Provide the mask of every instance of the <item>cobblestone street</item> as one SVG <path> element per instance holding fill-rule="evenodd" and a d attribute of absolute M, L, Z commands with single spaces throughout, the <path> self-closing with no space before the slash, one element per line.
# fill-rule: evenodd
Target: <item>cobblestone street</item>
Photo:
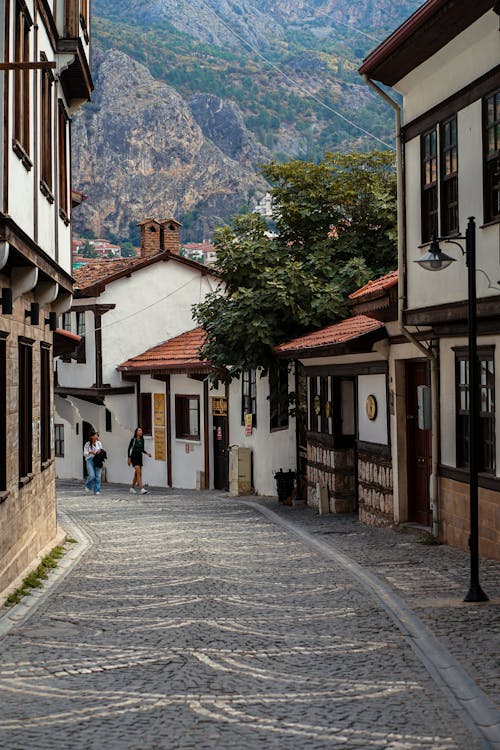
<path fill-rule="evenodd" d="M 429 748 L 471 750 L 497 746 L 496 728 L 490 734 L 491 746 L 420 658 L 410 639 L 383 605 L 342 562 L 315 549 L 268 516 L 271 509 L 284 524 L 291 523 L 339 555 L 344 555 L 375 575 L 401 599 L 465 669 L 491 701 L 498 701 L 498 599 L 500 592 L 500 563 L 486 562 L 481 566 L 482 584 L 492 601 L 484 605 L 464 605 L 461 601 L 468 588 L 468 556 L 452 549 L 420 545 L 414 536 L 359 526 L 353 517 L 317 516 L 309 509 L 283 507 L 270 500 L 234 498 L 216 492 L 156 491 L 144 496 L 130 496 L 125 488 L 107 486 L 100 497 L 83 495 L 81 486 L 66 484 L 59 488 L 59 508 L 70 533 L 81 528 L 90 543 L 86 553 L 31 614 L 0 638 L 0 747 L 10 750 L 46 750 L 50 748 L 147 750 L 157 748 L 179 750 L 279 748 L 283 750 L 342 747 L 372 750 Z"/>

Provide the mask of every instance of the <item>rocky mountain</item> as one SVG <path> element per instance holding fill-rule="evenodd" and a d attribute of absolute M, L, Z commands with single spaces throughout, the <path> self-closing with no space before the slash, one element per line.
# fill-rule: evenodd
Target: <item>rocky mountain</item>
<path fill-rule="evenodd" d="M 242 206 L 252 207 L 267 187 L 258 173 L 258 165 L 272 158 L 283 160 L 294 158 L 320 159 L 326 150 L 350 150 L 392 146 L 394 136 L 392 111 L 364 85 L 356 72 L 363 57 L 420 5 L 420 0 L 280 0 L 117 0 L 93 0 L 94 77 L 96 85 L 93 101 L 74 122 L 74 184 L 90 196 L 75 215 L 77 232 L 109 235 L 119 241 L 134 235 L 134 223 L 150 213 L 174 214 L 184 225 L 184 239 L 201 240 L 216 225 L 227 222 Z"/>
<path fill-rule="evenodd" d="M 253 196 L 262 197 L 267 185 L 257 174 L 257 163 L 269 159 L 269 154 L 251 136 L 237 107 L 214 96 L 195 97 L 189 104 L 171 87 L 153 78 L 147 69 L 120 51 L 113 50 L 97 56 L 94 72 L 97 84 L 93 101 L 73 123 L 73 136 L 75 147 L 74 172 L 76 184 L 89 198 L 75 213 L 75 230 L 100 236 L 128 237 L 135 223 L 148 216 L 184 216 L 196 211 L 196 234 L 209 236 L 214 227 L 222 224 L 244 205 L 252 204 Z"/>

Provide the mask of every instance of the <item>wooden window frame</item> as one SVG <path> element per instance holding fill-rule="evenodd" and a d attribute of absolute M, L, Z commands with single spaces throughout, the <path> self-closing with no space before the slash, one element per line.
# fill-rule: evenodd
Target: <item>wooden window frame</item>
<path fill-rule="evenodd" d="M 479 471 L 494 476 L 496 467 L 495 401 L 494 347 L 482 347 L 478 350 L 479 386 L 479 405 L 480 409 L 478 423 L 479 435 L 478 446 Z M 469 369 L 468 350 L 462 348 L 455 350 L 455 382 L 456 404 L 456 462 L 457 468 L 469 468 L 469 409 L 470 405 L 469 396 Z M 492 405 L 489 410 L 483 411 L 482 406 L 486 401 Z M 486 362 L 491 363 L 491 370 L 483 368 Z M 488 382 L 488 372 L 490 372 L 491 382 Z"/>
<path fill-rule="evenodd" d="M 69 197 L 69 174 L 68 151 L 68 128 L 69 118 L 62 100 L 58 100 L 58 162 L 59 214 L 65 223 L 69 224 L 70 220 Z"/>
<path fill-rule="evenodd" d="M 252 427 L 257 427 L 257 369 L 254 367 L 249 367 L 241 372 L 241 424 L 244 426 L 247 413 L 252 415 Z"/>
<path fill-rule="evenodd" d="M 176 439 L 181 440 L 200 441 L 200 395 L 175 394 L 175 413 Z M 193 411 L 191 403 L 196 402 L 197 424 L 197 432 L 193 433 L 191 429 L 190 412 Z"/>
<path fill-rule="evenodd" d="M 64 424 L 58 424 L 60 423 L 54 425 L 54 447 L 55 457 L 64 458 Z"/>
<path fill-rule="evenodd" d="M 308 395 L 309 393 L 308 406 L 309 418 L 308 422 L 310 431 L 324 435 L 333 435 L 333 420 L 331 417 L 331 397 L 328 393 L 332 393 L 332 377 L 327 375 L 313 375 L 309 377 Z"/>
<path fill-rule="evenodd" d="M 42 471 L 50 464 L 51 458 L 51 416 L 52 412 L 51 407 L 51 350 L 49 345 L 42 343 L 40 349 L 40 458 Z"/>
<path fill-rule="evenodd" d="M 19 443 L 19 484 L 23 487 L 33 476 L 33 357 L 33 350 L 32 343 L 24 340 L 19 340 L 18 345 L 19 378 L 18 391 Z"/>
<path fill-rule="evenodd" d="M 62 314 L 62 326 L 63 330 L 70 332 L 72 332 L 72 325 L 71 312 L 67 312 Z"/>
<path fill-rule="evenodd" d="M 430 242 L 434 233 L 438 233 L 439 210 L 438 193 L 438 182 L 439 178 L 438 165 L 438 131 L 436 126 L 421 135 L 421 231 L 422 243 Z"/>
<path fill-rule="evenodd" d="M 143 436 L 152 436 L 153 432 L 152 411 L 152 392 L 141 392 L 139 399 L 139 424 L 143 431 Z"/>
<path fill-rule="evenodd" d="M 27 170 L 31 169 L 33 165 L 30 159 L 30 87 L 32 71 L 28 69 L 22 70 L 16 69 L 14 73 L 14 117 L 13 140 L 13 150 L 20 159 Z M 30 30 L 33 23 L 26 6 L 23 0 L 16 0 L 15 7 L 14 32 L 14 62 L 30 63 Z"/>
<path fill-rule="evenodd" d="M 440 123 L 440 192 L 441 214 L 441 235 L 448 236 L 459 233 L 458 171 L 458 139 L 457 116 L 455 115 Z"/>
<path fill-rule="evenodd" d="M 269 369 L 269 391 L 270 413 L 270 430 L 274 431 L 288 428 L 289 424 L 289 401 L 288 397 L 289 393 L 288 384 L 288 362 L 279 362 L 276 367 Z"/>
<path fill-rule="evenodd" d="M 53 186 L 53 171 L 54 167 L 53 152 L 53 90 L 54 76 L 50 70 L 41 70 L 41 106 L 40 115 L 41 121 L 40 125 L 41 129 L 41 172 L 40 189 L 50 203 L 54 203 Z M 47 61 L 46 55 L 42 52 L 41 57 L 41 61 Z"/>
<path fill-rule="evenodd" d="M 500 90 L 496 90 L 484 98 L 483 103 L 483 167 L 484 223 L 496 223 L 500 221 Z M 490 102 L 492 102 L 494 110 L 492 118 L 490 120 Z"/>

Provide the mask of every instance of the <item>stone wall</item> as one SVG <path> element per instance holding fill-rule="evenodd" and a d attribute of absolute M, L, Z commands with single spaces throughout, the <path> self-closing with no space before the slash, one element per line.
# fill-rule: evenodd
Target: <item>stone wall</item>
<path fill-rule="evenodd" d="M 358 488 L 359 518 L 362 523 L 379 527 L 392 525 L 394 521 L 393 473 L 391 459 L 370 454 L 358 453 Z"/>
<path fill-rule="evenodd" d="M 355 471 L 354 448 L 336 449 L 319 444 L 312 439 L 308 438 L 307 451 L 307 504 L 318 509 L 317 485 L 328 487 L 330 513 L 354 512 L 356 508 Z"/>
<path fill-rule="evenodd" d="M 0 315 L 0 332 L 6 335 L 7 362 L 6 413 L 6 435 L 0 437 L 7 444 L 7 491 L 0 491 L 0 593 L 19 576 L 20 576 L 57 534 L 55 473 L 52 448 L 52 460 L 42 472 L 39 451 L 40 384 L 40 346 L 42 342 L 52 344 L 52 334 L 45 322 L 50 308 L 40 305 L 39 325 L 33 326 L 23 315 L 34 299 L 33 295 L 25 294 L 14 302 L 13 315 Z M 32 479 L 22 487 L 19 486 L 18 389 L 19 385 L 18 344 L 19 337 L 32 340 L 33 406 L 32 416 L 33 428 Z M 53 384 L 51 381 L 51 398 L 50 413 L 53 414 Z"/>
<path fill-rule="evenodd" d="M 470 525 L 469 487 L 470 485 L 447 478 L 440 478 L 440 539 L 447 544 L 468 551 L 468 544 Z M 484 557 L 500 560 L 500 492 L 479 487 L 479 554 Z"/>

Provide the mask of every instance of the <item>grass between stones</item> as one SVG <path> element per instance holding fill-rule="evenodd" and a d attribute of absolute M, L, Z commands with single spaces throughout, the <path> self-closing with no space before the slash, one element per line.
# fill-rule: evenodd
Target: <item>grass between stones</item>
<path fill-rule="evenodd" d="M 4 607 L 10 607 L 20 602 L 23 597 L 31 594 L 31 590 L 37 588 L 41 588 L 44 580 L 46 580 L 51 570 L 57 567 L 59 561 L 67 551 L 66 545 L 77 543 L 75 539 L 66 536 L 64 544 L 54 547 L 41 561 L 37 568 L 30 573 L 23 581 L 21 586 L 8 596 L 4 603 Z"/>

